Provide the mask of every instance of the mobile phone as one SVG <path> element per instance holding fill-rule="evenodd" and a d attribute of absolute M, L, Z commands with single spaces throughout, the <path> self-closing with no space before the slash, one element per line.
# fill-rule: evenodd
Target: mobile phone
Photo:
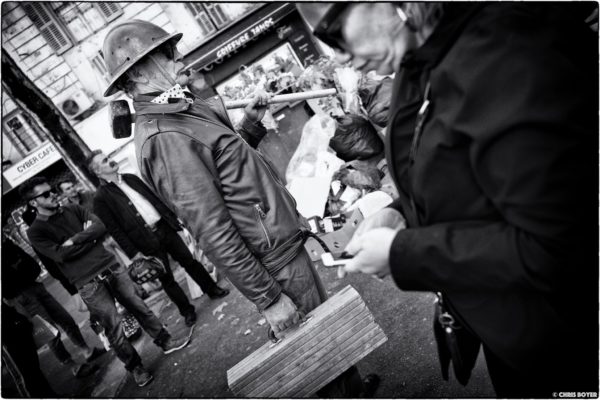
<path fill-rule="evenodd" d="M 345 252 L 340 255 L 340 258 L 336 259 L 333 257 L 332 253 L 326 252 L 321 255 L 321 259 L 325 267 L 331 268 L 345 265 L 352 257 L 351 255 Z"/>

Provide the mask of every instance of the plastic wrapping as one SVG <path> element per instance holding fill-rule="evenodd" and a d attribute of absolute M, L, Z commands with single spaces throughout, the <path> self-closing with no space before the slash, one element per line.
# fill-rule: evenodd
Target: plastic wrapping
<path fill-rule="evenodd" d="M 335 121 L 329 116 L 322 114 L 317 114 L 310 118 L 304 126 L 300 142 L 288 165 L 286 172 L 286 180 L 289 184 L 295 177 L 309 177 L 329 175 L 338 169 L 334 166 L 328 167 L 335 162 L 336 157 L 328 149 L 330 139 L 333 137 L 336 127 Z"/>

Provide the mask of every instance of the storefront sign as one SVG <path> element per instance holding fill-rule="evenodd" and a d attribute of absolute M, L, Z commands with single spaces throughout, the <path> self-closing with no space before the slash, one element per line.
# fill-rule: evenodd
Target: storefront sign
<path fill-rule="evenodd" d="M 26 157 L 11 167 L 3 171 L 3 176 L 9 184 L 13 187 L 17 186 L 46 168 L 61 158 L 60 154 L 56 149 L 53 144 L 48 142 L 32 152 Z"/>
<path fill-rule="evenodd" d="M 249 41 L 262 33 L 274 25 L 273 17 L 269 17 L 269 18 L 254 25 L 249 27 L 249 28 L 232 40 L 225 44 L 216 51 L 216 58 L 222 58 L 241 47 Z"/>

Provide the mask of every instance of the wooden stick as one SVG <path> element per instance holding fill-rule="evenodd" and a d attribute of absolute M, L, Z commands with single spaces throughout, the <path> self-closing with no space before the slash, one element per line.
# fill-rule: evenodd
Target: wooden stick
<path fill-rule="evenodd" d="M 279 103 L 292 102 L 317 98 L 325 97 L 337 94 L 337 90 L 334 88 L 326 89 L 279 95 L 274 96 L 269 100 L 269 104 L 275 104 Z M 242 100 L 235 100 L 225 101 L 225 107 L 228 109 L 244 108 L 246 106 L 251 102 L 251 99 L 244 99 Z"/>

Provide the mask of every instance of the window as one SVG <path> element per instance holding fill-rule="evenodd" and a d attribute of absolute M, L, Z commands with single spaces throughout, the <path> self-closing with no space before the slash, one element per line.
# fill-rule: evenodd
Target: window
<path fill-rule="evenodd" d="M 202 4 L 211 17 L 217 28 L 221 28 L 231 21 L 228 17 L 223 11 L 220 4 L 210 3 L 205 3 L 207 4 Z"/>
<path fill-rule="evenodd" d="M 186 4 L 188 9 L 199 24 L 204 36 L 207 36 L 227 26 L 233 21 L 240 18 L 252 10 L 264 5 L 266 3 L 205 3 L 191 2 Z"/>
<path fill-rule="evenodd" d="M 23 7 L 25 11 L 46 41 L 51 46 L 53 50 L 60 54 L 72 47 L 72 42 L 68 35 L 57 21 L 51 9 L 49 9 L 47 4 L 43 3 L 31 3 L 23 3 Z"/>
<path fill-rule="evenodd" d="M 34 129 L 31 126 L 24 117 L 23 115 L 16 115 L 5 120 L 5 132 L 10 142 L 17 148 L 18 152 L 24 156 L 28 154 L 33 150 L 44 142 L 44 138 Z"/>
<path fill-rule="evenodd" d="M 97 51 L 99 52 L 92 58 L 91 63 L 94 68 L 100 75 L 105 80 L 108 75 L 108 73 L 101 51 Z"/>
<path fill-rule="evenodd" d="M 110 3 L 63 2 L 52 3 L 52 7 L 55 13 L 78 42 L 104 27 L 106 23 L 113 20 L 123 13 L 118 4 Z"/>
<path fill-rule="evenodd" d="M 216 28 L 205 10 L 202 4 L 198 3 L 186 3 L 186 5 L 194 16 L 198 22 L 202 31 L 203 35 L 207 36 L 212 33 L 216 31 Z"/>
<path fill-rule="evenodd" d="M 42 3 L 38 2 L 27 2 L 22 4 L 26 13 L 32 20 L 50 46 L 59 54 L 69 49 L 74 42 L 78 42 L 104 27 L 109 22 L 119 17 L 124 12 L 117 3 L 57 2 Z"/>

